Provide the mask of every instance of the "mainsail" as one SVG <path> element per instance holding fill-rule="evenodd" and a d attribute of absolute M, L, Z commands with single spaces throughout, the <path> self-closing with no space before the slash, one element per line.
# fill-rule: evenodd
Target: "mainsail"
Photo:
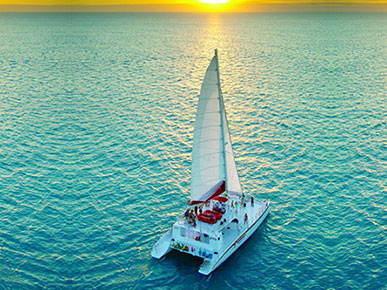
<path fill-rule="evenodd" d="M 232 146 L 227 124 L 227 122 L 220 85 L 217 50 L 206 72 L 202 85 L 196 118 L 194 133 L 194 140 L 192 158 L 191 200 L 191 204 L 203 202 L 225 191 L 236 193 L 241 193 L 241 188 L 232 150 Z"/>

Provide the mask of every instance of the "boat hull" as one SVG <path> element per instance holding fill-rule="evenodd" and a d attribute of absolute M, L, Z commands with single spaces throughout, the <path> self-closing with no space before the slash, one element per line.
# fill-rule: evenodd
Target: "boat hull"
<path fill-rule="evenodd" d="M 172 250 L 171 246 L 170 246 L 172 235 L 172 230 L 171 228 L 168 232 L 163 235 L 160 239 L 153 247 L 151 253 L 152 257 L 156 259 L 160 259 L 161 258 Z"/>
<path fill-rule="evenodd" d="M 225 261 L 247 241 L 259 227 L 267 217 L 270 212 L 270 204 L 268 204 L 263 214 L 243 233 L 236 239 L 234 243 L 223 252 L 218 254 L 219 259 L 214 259 L 210 261 L 205 260 L 199 269 L 199 273 L 203 275 L 208 275 L 216 269 Z"/>

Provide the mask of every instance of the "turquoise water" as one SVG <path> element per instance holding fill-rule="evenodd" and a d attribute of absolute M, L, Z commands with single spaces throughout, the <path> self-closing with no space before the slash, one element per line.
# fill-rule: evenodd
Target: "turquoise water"
<path fill-rule="evenodd" d="M 156 286 L 175 289 L 206 289 L 385 289 L 387 252 L 386 248 L 387 112 L 386 89 L 387 19 L 385 14 L 271 14 L 233 15 L 123 14 L 0 14 L 0 289 L 56 288 L 65 289 L 144 289 Z M 219 50 L 224 95 L 237 163 L 244 190 L 259 199 L 269 199 L 273 205 L 271 215 L 251 239 L 214 273 L 207 277 L 197 274 L 201 260 L 179 253 L 172 253 L 159 262 L 150 257 L 151 247 L 183 211 L 189 197 L 192 136 L 197 97 L 205 70 L 216 46 Z"/>

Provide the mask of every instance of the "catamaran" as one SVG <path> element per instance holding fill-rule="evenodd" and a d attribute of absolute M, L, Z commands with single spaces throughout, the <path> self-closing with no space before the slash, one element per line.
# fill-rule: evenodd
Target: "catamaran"
<path fill-rule="evenodd" d="M 176 250 L 199 257 L 204 260 L 200 267 L 199 274 L 208 275 L 217 268 L 241 246 L 257 229 L 269 214 L 271 204 L 267 201 L 256 201 L 253 196 L 246 195 L 242 190 L 234 158 L 220 83 L 218 56 L 217 49 L 215 54 L 208 67 L 202 84 L 196 118 L 194 133 L 192 160 L 191 196 L 185 212 L 161 238 L 154 245 L 151 252 L 153 258 L 159 259 L 172 250 Z"/>

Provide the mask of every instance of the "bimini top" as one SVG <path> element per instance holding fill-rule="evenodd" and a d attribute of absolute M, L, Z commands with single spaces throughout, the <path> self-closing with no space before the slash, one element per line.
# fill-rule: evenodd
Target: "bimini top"
<path fill-rule="evenodd" d="M 192 204 L 204 202 L 211 198 L 224 192 L 241 193 L 241 188 L 233 154 L 231 141 L 229 133 L 220 84 L 218 58 L 217 50 L 215 50 L 215 55 L 211 61 L 204 78 L 201 89 L 195 125 L 192 158 L 191 196 L 190 203 Z"/>

